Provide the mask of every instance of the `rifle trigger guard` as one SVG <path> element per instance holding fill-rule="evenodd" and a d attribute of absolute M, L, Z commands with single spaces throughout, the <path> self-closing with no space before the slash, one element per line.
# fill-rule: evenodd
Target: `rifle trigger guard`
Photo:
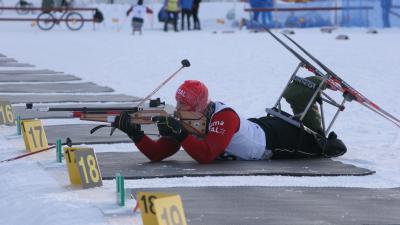
<path fill-rule="evenodd" d="M 106 125 L 102 124 L 104 125 L 99 125 L 90 130 L 90 134 L 92 134 L 98 130 L 99 129 L 105 127 L 109 127 L 109 125 Z"/>

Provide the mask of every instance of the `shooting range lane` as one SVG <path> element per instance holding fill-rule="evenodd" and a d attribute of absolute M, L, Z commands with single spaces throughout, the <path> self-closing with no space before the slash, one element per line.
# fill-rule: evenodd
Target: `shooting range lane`
<path fill-rule="evenodd" d="M 62 125 L 44 126 L 44 128 L 49 145 L 54 145 L 58 137 L 64 140 L 68 137 L 72 140 L 74 145 L 83 144 L 101 144 L 124 143 L 132 143 L 133 146 L 133 141 L 124 133 L 117 129 L 115 131 L 111 137 L 110 134 L 111 128 L 107 127 L 99 129 L 94 133 L 90 135 L 90 130 L 102 123 L 96 124 L 72 124 Z M 150 135 L 150 137 L 155 138 L 157 137 L 158 133 L 157 127 L 154 125 L 142 125 L 142 130 L 146 133 L 155 135 Z"/>
<path fill-rule="evenodd" d="M 34 67 L 33 65 L 26 63 L 10 62 L 1 62 L 0 60 L 0 67 Z"/>
<path fill-rule="evenodd" d="M 398 224 L 400 220 L 400 189 L 378 189 L 331 187 L 213 187 L 180 187 L 176 188 L 162 188 L 126 189 L 127 197 L 131 193 L 135 196 L 138 191 L 178 193 L 181 197 L 186 217 L 190 225 L 199 225 L 210 224 L 219 225 L 236 224 L 257 225 L 261 224 L 282 225 L 309 225 L 348 224 Z"/>
<path fill-rule="evenodd" d="M 319 159 L 287 160 L 253 161 L 219 161 L 206 165 L 199 164 L 191 158 L 184 151 L 180 151 L 166 160 L 156 163 L 152 163 L 139 152 L 108 152 L 96 153 L 103 179 L 114 179 L 117 172 L 119 172 L 127 179 L 157 178 L 174 177 L 223 176 L 273 175 L 290 176 L 361 176 L 375 173 L 369 170 L 329 159 L 323 158 Z"/>
<path fill-rule="evenodd" d="M 44 69 L 40 69 L 42 70 L 0 70 L 0 75 L 12 75 L 29 74 L 52 74 L 61 73 L 55 71 Z"/>
<path fill-rule="evenodd" d="M 0 98 L 8 101 L 12 104 L 27 103 L 52 103 L 56 104 L 68 102 L 70 103 L 75 102 L 80 104 L 59 105 L 47 105 L 50 107 L 132 107 L 142 98 L 119 94 L 115 94 L 113 89 L 108 87 L 100 86 L 91 82 L 55 83 L 61 81 L 78 81 L 82 79 L 79 77 L 41 68 L 40 70 L 0 70 L 0 92 L 4 93 Z M 90 130 L 101 123 L 96 124 L 77 124 L 46 126 L 44 127 L 49 144 L 55 144 L 56 139 L 61 138 L 64 140 L 69 136 L 75 144 L 132 143 L 132 140 L 127 137 L 127 135 L 118 130 L 115 131 L 113 136 L 110 136 L 110 128 L 101 129 L 90 135 Z M 71 118 L 71 112 L 39 112 L 33 110 L 29 111 L 23 106 L 12 105 L 15 116 L 21 116 L 22 119 L 31 119 L 35 118 L 42 119 L 67 118 Z M 153 134 L 159 134 L 156 128 L 153 124 L 148 126 L 143 126 L 145 132 Z M 27 82 L 20 84 L 7 84 L 7 82 Z M 4 55 L 1 59 L 0 64 L 3 62 L 8 62 Z M 25 93 L 39 93 L 37 94 L 23 94 Z M 92 102 L 92 104 L 81 104 L 80 103 L 87 103 Z M 48 82 L 46 83 L 33 83 L 35 82 Z M 84 94 L 75 94 L 77 93 L 86 93 Z M 63 93 L 57 95 L 56 93 Z M 46 107 L 42 105 L 39 107 Z"/>
<path fill-rule="evenodd" d="M 85 82 L 83 83 L 50 83 L 28 84 L 0 84 L 0 92 L 7 93 L 89 93 L 110 92 L 115 91 L 111 88 L 103 86 L 100 86 L 91 82 Z"/>
<path fill-rule="evenodd" d="M 74 102 L 78 103 L 79 102 L 85 103 L 90 102 L 128 102 L 130 103 L 134 102 L 138 102 L 142 99 L 140 98 L 126 95 L 122 94 L 117 94 L 101 95 L 103 94 L 95 95 L 39 95 L 35 95 L 29 94 L 31 95 L 0 95 L 0 98 L 8 100 L 11 104 L 24 103 L 57 103 Z"/>
<path fill-rule="evenodd" d="M 16 60 L 12 58 L 2 57 L 0 55 L 0 61 L 1 63 L 10 62 L 18 62 Z"/>
<path fill-rule="evenodd" d="M 15 76 L 17 75 L 5 74 L 0 74 L 0 82 L 51 82 L 70 81 L 74 81 L 81 80 L 81 79 L 73 75 L 61 74 L 52 74 L 54 75 L 48 74 L 22 74 Z"/>
<path fill-rule="evenodd" d="M 189 187 L 187 188 L 161 188 L 157 189 L 147 188 L 141 191 L 156 191 L 176 193 L 181 194 L 186 215 L 191 225 L 216 224 L 245 224 L 249 225 L 262 224 L 352 224 L 366 224 L 399 223 L 400 199 L 399 189 L 324 188 L 278 187 Z M 116 172 L 120 172 L 128 179 L 163 177 L 250 175 L 334 176 L 345 175 L 354 175 L 358 176 L 372 174 L 372 171 L 328 159 L 304 160 L 258 161 L 222 161 L 208 165 L 200 165 L 188 156 L 185 151 L 180 151 L 169 160 L 158 163 L 150 163 L 140 152 L 112 152 L 97 153 L 97 157 L 102 174 L 103 179 L 114 179 Z M 0 95 L 0 97 L 14 104 L 21 103 L 63 103 L 67 102 L 86 103 L 119 103 L 128 105 L 142 99 L 135 97 L 111 93 L 113 89 L 99 86 L 92 83 L 70 84 L 49 83 L 45 84 L 23 84 L 19 85 L 3 83 L 0 87 L 0 91 L 12 93 Z M 98 124 L 65 124 L 44 127 L 49 144 L 54 145 L 57 138 L 64 140 L 69 136 L 75 145 L 79 144 L 128 143 L 133 143 L 125 134 L 118 130 L 110 137 L 110 128 L 103 128 L 90 135 L 90 130 Z M 56 72 L 49 70 L 0 70 L 0 75 L 15 76 L 15 82 L 25 80 L 34 75 L 42 76 L 46 74 L 53 76 Z M 22 113 L 24 106 L 13 106 L 16 116 L 19 112 L 25 118 L 60 118 L 60 114 L 47 114 L 43 112 L 31 115 Z M 74 93 L 83 90 L 90 93 L 109 92 L 97 95 L 83 94 L 57 94 L 60 90 Z M 142 127 L 146 133 L 158 134 L 158 130 L 155 125 L 147 125 Z M 46 94 L 23 94 L 34 90 Z M 136 193 L 140 189 L 126 189 L 127 193 Z M 152 138 L 158 137 L 153 134 Z"/>

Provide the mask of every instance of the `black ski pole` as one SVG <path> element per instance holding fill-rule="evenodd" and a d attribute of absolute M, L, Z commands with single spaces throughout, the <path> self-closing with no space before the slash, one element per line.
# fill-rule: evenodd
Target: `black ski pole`
<path fill-rule="evenodd" d="M 151 98 L 151 96 L 152 96 L 162 87 L 170 80 L 176 75 L 184 68 L 186 67 L 190 67 L 191 64 L 190 64 L 189 60 L 185 59 L 184 58 L 181 62 L 181 64 L 182 66 L 175 72 L 171 75 L 165 80 L 156 88 L 148 95 L 139 102 L 136 106 L 137 107 L 141 106 L 144 102 Z"/>

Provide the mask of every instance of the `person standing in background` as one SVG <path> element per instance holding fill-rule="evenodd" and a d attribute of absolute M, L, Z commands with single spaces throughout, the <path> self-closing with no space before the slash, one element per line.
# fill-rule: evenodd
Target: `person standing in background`
<path fill-rule="evenodd" d="M 138 30 L 139 34 L 142 34 L 142 28 L 145 16 L 146 16 L 146 13 L 153 13 L 153 11 L 149 8 L 143 5 L 143 0 L 138 0 L 137 4 L 133 5 L 127 10 L 126 14 L 127 18 L 130 14 L 132 12 L 133 15 L 131 23 L 132 29 L 132 33 L 134 36 L 136 30 L 137 32 Z"/>
<path fill-rule="evenodd" d="M 390 22 L 390 12 L 392 5 L 392 0 L 381 0 L 382 16 L 383 22 L 383 26 L 384 28 L 388 28 L 391 27 Z"/>
<path fill-rule="evenodd" d="M 201 29 L 200 24 L 200 22 L 198 16 L 199 7 L 201 0 L 194 0 L 193 5 L 192 12 L 194 24 L 194 28 L 195 30 L 199 30 Z"/>
<path fill-rule="evenodd" d="M 273 8 L 274 6 L 274 0 L 265 0 L 264 4 L 264 8 Z M 266 16 L 268 19 L 268 23 L 272 24 L 271 23 L 273 22 L 272 15 L 272 11 L 269 11 L 265 12 Z"/>
<path fill-rule="evenodd" d="M 253 15 L 252 19 L 257 25 L 259 22 L 259 16 L 261 13 L 261 21 L 262 25 L 266 26 L 267 24 L 267 16 L 268 18 L 268 22 L 271 23 L 272 21 L 272 15 L 271 11 L 259 11 L 256 9 L 265 10 L 265 8 L 272 8 L 274 4 L 273 1 L 274 0 L 250 0 L 249 2 L 251 7 L 254 11 L 253 10 Z"/>
<path fill-rule="evenodd" d="M 171 22 L 173 23 L 175 33 L 176 32 L 178 32 L 177 23 L 178 18 L 178 14 L 181 8 L 180 4 L 180 0 L 165 0 L 163 6 L 168 15 L 168 17 L 164 24 L 164 31 L 167 32 L 168 30 L 168 23 Z"/>
<path fill-rule="evenodd" d="M 259 23 L 258 20 L 260 13 L 260 11 L 256 10 L 263 7 L 262 2 L 262 0 L 249 0 L 249 3 L 252 10 L 254 10 L 253 12 L 252 21 L 256 23 L 256 24 Z M 265 14 L 263 11 L 262 17 L 263 25 L 265 22 Z"/>
<path fill-rule="evenodd" d="M 184 21 L 186 16 L 187 24 L 187 29 L 189 30 L 191 29 L 190 24 L 190 19 L 192 12 L 193 4 L 193 0 L 181 0 L 181 5 L 182 9 L 181 14 L 181 30 L 184 30 Z"/>

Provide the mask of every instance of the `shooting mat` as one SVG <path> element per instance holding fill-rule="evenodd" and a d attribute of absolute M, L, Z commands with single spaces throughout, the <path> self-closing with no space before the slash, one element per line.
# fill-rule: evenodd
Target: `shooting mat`
<path fill-rule="evenodd" d="M 175 188 L 161 188 L 127 189 L 127 197 L 131 192 L 135 195 L 138 191 L 153 192 L 163 192 L 179 194 L 182 200 L 186 217 L 189 225 L 202 225 L 206 224 L 221 225 L 289 225 L 329 225 L 333 224 L 354 225 L 372 224 L 376 225 L 399 224 L 400 218 L 400 188 L 388 189 L 348 188 L 340 187 L 180 187 Z"/>
<path fill-rule="evenodd" d="M 47 139 L 49 144 L 53 145 L 58 138 L 61 138 L 61 140 L 65 140 L 68 137 L 70 137 L 74 145 L 81 144 L 100 144 L 123 143 L 133 143 L 131 139 L 124 133 L 117 129 L 115 130 L 114 134 L 110 137 L 110 132 L 111 128 L 108 127 L 97 130 L 94 134 L 90 134 L 90 130 L 97 126 L 101 123 L 97 124 L 72 124 L 62 125 L 44 126 L 44 131 L 45 129 Z M 158 135 L 158 131 L 155 125 L 142 125 L 142 130 L 146 133 Z"/>
<path fill-rule="evenodd" d="M 205 165 L 199 164 L 191 158 L 183 151 L 179 151 L 178 153 L 167 159 L 161 162 L 153 163 L 148 160 L 144 155 L 139 152 L 104 152 L 96 154 L 102 174 L 103 179 L 114 179 L 116 173 L 118 172 L 125 176 L 125 179 L 159 178 L 172 177 L 188 177 L 211 176 L 262 175 L 303 176 L 355 176 L 368 175 L 374 173 L 373 171 L 325 158 L 315 159 L 279 160 L 259 161 L 217 161 L 213 163 Z"/>
<path fill-rule="evenodd" d="M 11 62 L 5 61 L 7 62 L 1 62 L 0 60 L 0 67 L 34 67 L 33 65 L 26 63 Z"/>
<path fill-rule="evenodd" d="M 2 57 L 0 55 L 0 61 L 1 63 L 8 62 L 18 62 L 16 60 L 12 58 Z"/>
<path fill-rule="evenodd" d="M 91 82 L 86 82 L 84 83 L 49 83 L 27 84 L 0 84 L 0 92 L 17 93 L 89 93 L 108 92 L 112 92 L 114 89 L 107 87 L 98 85 Z"/>
<path fill-rule="evenodd" d="M 12 74 L 0 74 L 0 82 L 49 82 L 70 81 L 74 81 L 81 80 L 81 79 L 73 75 L 61 74 L 50 75 L 32 74 L 10 75 Z"/>
<path fill-rule="evenodd" d="M 0 75 L 3 74 L 13 75 L 28 74 L 50 74 L 61 73 L 59 72 L 58 72 L 46 69 L 40 69 L 38 70 L 0 70 Z"/>

